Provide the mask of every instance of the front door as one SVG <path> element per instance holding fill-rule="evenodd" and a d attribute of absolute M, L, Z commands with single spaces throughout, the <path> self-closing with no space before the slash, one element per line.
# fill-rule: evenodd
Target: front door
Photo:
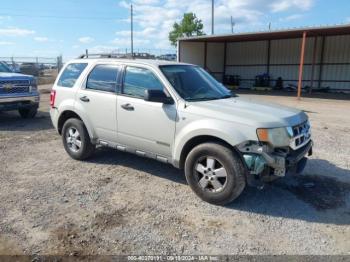
<path fill-rule="evenodd" d="M 145 90 L 150 89 L 159 89 L 164 90 L 164 86 L 155 74 L 149 69 L 139 67 L 127 66 L 125 70 L 124 81 L 121 93 L 117 99 L 117 109 L 118 141 L 128 147 L 166 157 L 170 157 L 174 138 L 176 115 L 176 104 L 167 104 L 145 101 L 144 98 Z"/>

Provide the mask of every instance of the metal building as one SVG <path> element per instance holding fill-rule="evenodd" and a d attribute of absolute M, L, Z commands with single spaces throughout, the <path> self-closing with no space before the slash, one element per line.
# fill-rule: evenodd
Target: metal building
<path fill-rule="evenodd" d="M 309 91 L 326 89 L 330 91 L 341 91 L 350 92 L 350 25 L 343 25 L 330 27 L 304 28 L 290 30 L 220 35 L 191 37 L 179 39 L 178 44 L 178 61 L 200 65 L 212 74 L 218 81 L 224 81 L 225 76 L 238 75 L 240 79 L 240 88 L 250 88 L 254 85 L 257 75 L 265 74 L 270 76 L 270 86 L 275 86 L 278 78 L 282 78 L 284 87 L 290 84 L 298 86 L 298 96 L 301 92 L 301 89 L 307 87 Z"/>

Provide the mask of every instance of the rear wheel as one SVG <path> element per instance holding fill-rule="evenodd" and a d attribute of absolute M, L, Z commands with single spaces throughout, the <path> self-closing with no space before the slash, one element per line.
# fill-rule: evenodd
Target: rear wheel
<path fill-rule="evenodd" d="M 38 109 L 36 108 L 23 108 L 18 110 L 21 117 L 25 119 L 28 118 L 34 118 L 36 116 Z"/>
<path fill-rule="evenodd" d="M 91 142 L 89 135 L 83 122 L 79 119 L 71 118 L 66 121 L 63 126 L 62 133 L 62 138 L 65 150 L 72 158 L 78 160 L 82 160 L 86 159 L 91 156 L 94 151 L 95 147 Z"/>
<path fill-rule="evenodd" d="M 230 148 L 218 143 L 205 143 L 197 146 L 191 151 L 187 157 L 185 164 L 185 174 L 188 183 L 194 192 L 202 199 L 210 203 L 224 205 L 234 200 L 241 194 L 245 187 L 246 181 L 244 168 L 240 158 Z"/>

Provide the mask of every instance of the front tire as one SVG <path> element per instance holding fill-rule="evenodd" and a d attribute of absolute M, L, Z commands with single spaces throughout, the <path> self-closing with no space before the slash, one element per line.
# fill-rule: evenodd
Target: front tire
<path fill-rule="evenodd" d="M 36 108 L 22 108 L 18 110 L 21 117 L 25 119 L 30 118 L 34 118 L 36 116 L 38 109 Z"/>
<path fill-rule="evenodd" d="M 203 200 L 213 204 L 224 205 L 234 200 L 241 194 L 245 187 L 246 183 L 245 170 L 242 162 L 236 152 L 221 144 L 212 142 L 210 143 L 204 143 L 197 146 L 191 150 L 186 159 L 185 166 L 185 174 L 187 182 L 195 193 Z"/>
<path fill-rule="evenodd" d="M 84 124 L 81 120 L 75 118 L 71 118 L 66 121 L 63 126 L 62 131 L 62 139 L 64 147 L 67 153 L 74 159 L 79 160 L 83 160 L 89 158 L 93 154 L 95 147 L 91 142 L 89 135 L 86 128 Z"/>

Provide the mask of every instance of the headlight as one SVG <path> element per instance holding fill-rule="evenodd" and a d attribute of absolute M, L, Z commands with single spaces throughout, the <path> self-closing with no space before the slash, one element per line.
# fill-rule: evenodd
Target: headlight
<path fill-rule="evenodd" d="M 257 129 L 257 135 L 259 139 L 259 141 L 263 142 L 267 142 L 271 144 L 272 146 L 276 147 L 280 147 L 287 146 L 290 144 L 291 138 L 293 135 L 291 128 L 282 127 L 280 128 L 275 128 L 267 129 L 261 128 Z"/>
<path fill-rule="evenodd" d="M 37 90 L 37 82 L 36 78 L 32 78 L 30 81 L 30 85 L 31 91 L 32 92 Z"/>

